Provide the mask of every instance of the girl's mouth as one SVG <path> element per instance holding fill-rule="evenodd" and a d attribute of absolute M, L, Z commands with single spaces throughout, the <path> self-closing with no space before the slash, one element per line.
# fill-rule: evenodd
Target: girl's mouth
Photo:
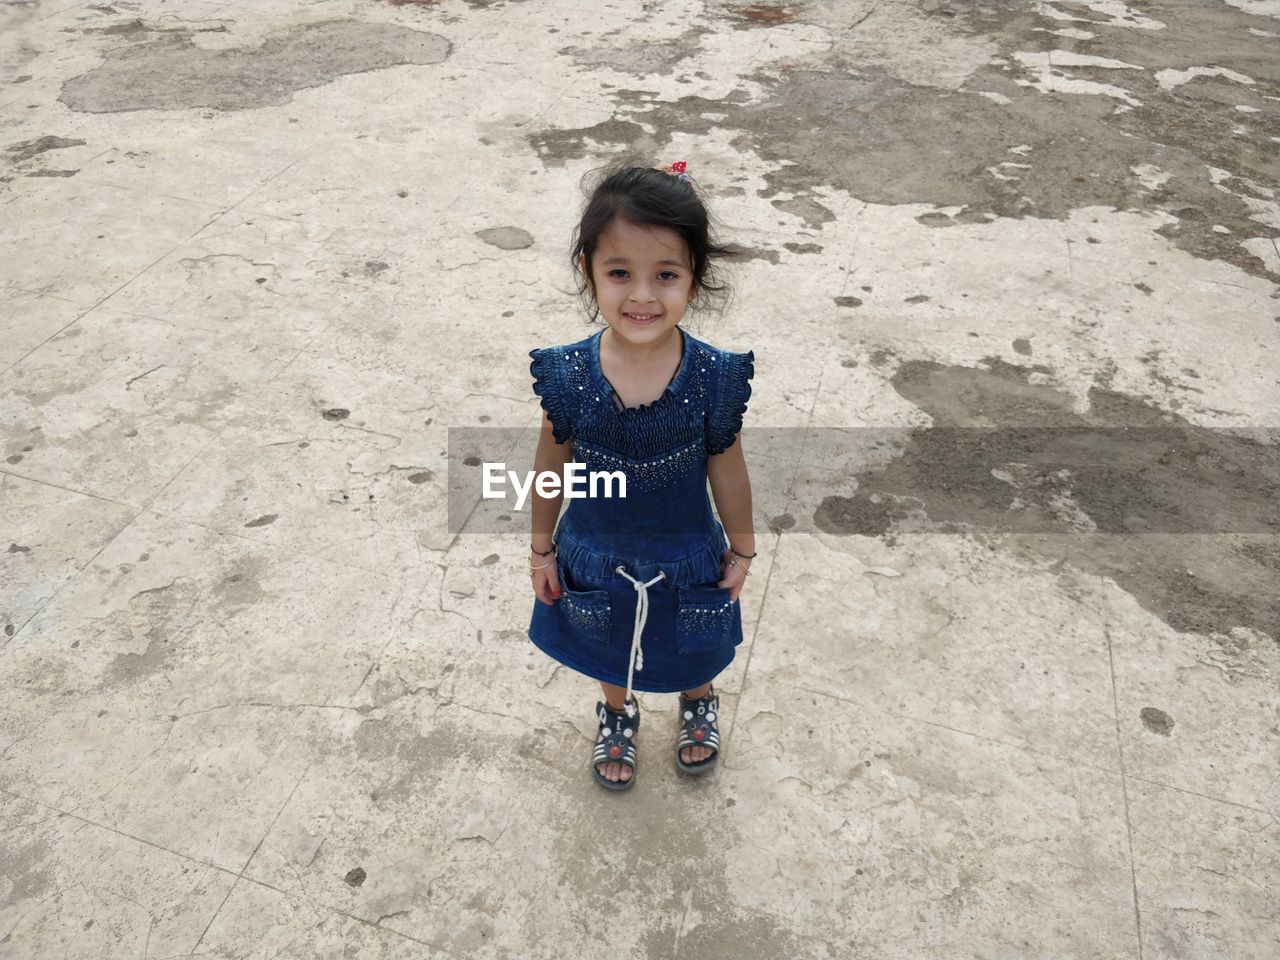
<path fill-rule="evenodd" d="M 625 313 L 625 317 L 635 323 L 642 324 L 650 323 L 657 319 L 659 315 L 651 314 L 643 314 Z"/>

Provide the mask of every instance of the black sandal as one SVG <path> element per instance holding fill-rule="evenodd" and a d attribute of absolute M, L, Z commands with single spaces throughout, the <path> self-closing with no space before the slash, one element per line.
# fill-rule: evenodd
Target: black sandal
<path fill-rule="evenodd" d="M 706 698 L 689 699 L 680 693 L 680 717 L 682 725 L 675 753 L 676 764 L 680 770 L 692 774 L 703 774 L 715 766 L 719 756 L 718 730 L 716 724 L 719 712 L 719 701 L 713 687 L 709 687 Z M 704 746 L 714 751 L 710 756 L 692 763 L 685 763 L 680 756 L 684 747 Z"/>
<path fill-rule="evenodd" d="M 610 707 L 607 702 L 598 702 L 596 710 L 599 730 L 592 757 L 591 768 L 596 781 L 607 789 L 619 791 L 628 789 L 635 783 L 637 756 L 634 738 L 639 726 L 640 716 L 638 704 L 633 699 L 636 715 L 629 718 L 624 710 L 618 711 Z M 631 777 L 626 780 L 611 781 L 601 773 L 598 764 L 611 762 L 619 763 L 631 768 Z"/>

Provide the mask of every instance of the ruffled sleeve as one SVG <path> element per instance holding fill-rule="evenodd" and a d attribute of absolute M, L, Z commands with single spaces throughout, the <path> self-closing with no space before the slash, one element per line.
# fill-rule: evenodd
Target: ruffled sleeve
<path fill-rule="evenodd" d="M 563 443 L 571 438 L 571 423 L 564 400 L 557 363 L 558 357 L 556 348 L 535 348 L 528 353 L 531 358 L 530 373 L 534 377 L 533 392 L 539 396 L 541 405 L 551 423 L 554 437 L 556 443 Z"/>
<path fill-rule="evenodd" d="M 716 455 L 722 453 L 732 445 L 741 429 L 751 391 L 750 381 L 754 373 L 754 352 L 734 353 L 723 351 L 721 357 L 713 403 L 708 415 L 706 438 L 707 455 Z"/>

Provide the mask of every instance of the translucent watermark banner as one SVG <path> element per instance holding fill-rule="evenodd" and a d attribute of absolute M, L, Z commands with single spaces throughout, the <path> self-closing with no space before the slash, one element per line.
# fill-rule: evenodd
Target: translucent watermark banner
<path fill-rule="evenodd" d="M 1222 429 L 1184 426 L 1072 427 L 745 428 L 740 436 L 756 513 L 775 530 L 806 529 L 844 535 L 880 536 L 890 532 L 961 532 L 1071 534 L 1280 534 L 1280 428 Z M 587 455 L 568 470 L 540 477 L 533 473 L 538 428 L 452 427 L 448 430 L 449 533 L 528 533 L 533 499 L 562 491 L 566 508 L 577 498 L 606 499 L 621 506 L 629 495 L 645 505 L 647 523 L 662 520 L 661 499 L 628 483 L 628 470 L 604 469 Z M 637 459 L 627 451 L 614 451 L 622 460 Z"/>

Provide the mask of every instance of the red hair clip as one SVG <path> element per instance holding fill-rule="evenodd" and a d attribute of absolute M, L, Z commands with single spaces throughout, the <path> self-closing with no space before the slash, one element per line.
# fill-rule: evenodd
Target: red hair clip
<path fill-rule="evenodd" d="M 691 182 L 690 176 L 686 173 L 687 162 L 682 160 L 659 166 L 654 168 L 675 176 L 677 176 L 678 181 Z"/>

